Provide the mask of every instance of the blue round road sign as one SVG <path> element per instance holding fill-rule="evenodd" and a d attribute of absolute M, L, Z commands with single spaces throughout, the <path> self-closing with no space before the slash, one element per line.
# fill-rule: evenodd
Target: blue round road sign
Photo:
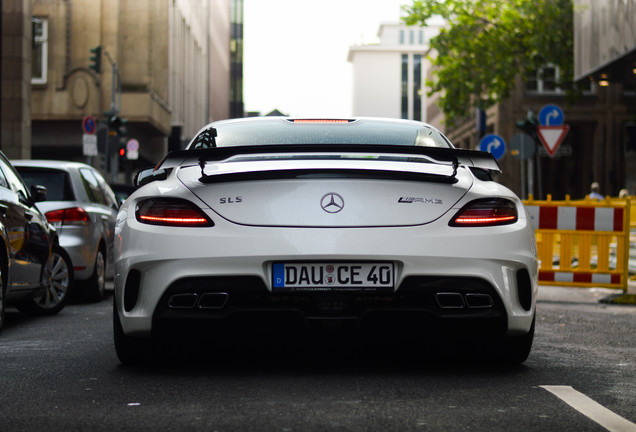
<path fill-rule="evenodd" d="M 84 133 L 92 135 L 96 132 L 97 124 L 96 119 L 92 116 L 85 116 L 83 119 L 82 124 L 82 128 L 84 132 Z"/>
<path fill-rule="evenodd" d="M 547 104 L 540 110 L 539 117 L 539 123 L 543 126 L 559 126 L 563 124 L 564 120 L 564 116 L 563 112 L 559 106 L 552 104 Z"/>
<path fill-rule="evenodd" d="M 500 136 L 493 134 L 485 135 L 480 142 L 479 147 L 480 151 L 488 152 L 491 153 L 494 158 L 498 160 L 503 156 L 506 150 L 506 146 L 504 140 Z"/>

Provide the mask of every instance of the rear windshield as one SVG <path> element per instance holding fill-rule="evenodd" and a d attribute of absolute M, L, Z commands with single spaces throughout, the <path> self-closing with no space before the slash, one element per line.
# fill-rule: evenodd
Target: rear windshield
<path fill-rule="evenodd" d="M 75 199 L 68 175 L 65 171 L 58 170 L 27 167 L 15 167 L 29 188 L 33 185 L 39 185 L 47 187 L 47 201 L 74 201 Z"/>
<path fill-rule="evenodd" d="M 206 129 L 198 135 L 188 147 L 190 149 L 217 147 L 268 145 L 315 144 L 337 144 L 396 145 L 452 148 L 451 144 L 439 131 L 423 123 L 368 121 L 361 120 L 336 123 L 330 121 L 298 123 L 288 119 L 270 121 L 250 121 L 220 124 L 213 128 Z"/>

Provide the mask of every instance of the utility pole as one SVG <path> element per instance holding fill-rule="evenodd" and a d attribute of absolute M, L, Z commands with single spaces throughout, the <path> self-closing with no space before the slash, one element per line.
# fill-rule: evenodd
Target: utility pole
<path fill-rule="evenodd" d="M 121 142 L 127 134 L 127 120 L 120 117 L 121 109 L 121 77 L 116 63 L 108 51 L 102 45 L 90 49 L 91 55 L 89 58 L 90 62 L 89 68 L 98 74 L 102 74 L 102 52 L 110 64 L 112 73 L 111 102 L 110 109 L 103 114 L 106 118 L 107 130 L 107 136 L 105 148 L 105 156 L 112 183 L 117 181 Z"/>

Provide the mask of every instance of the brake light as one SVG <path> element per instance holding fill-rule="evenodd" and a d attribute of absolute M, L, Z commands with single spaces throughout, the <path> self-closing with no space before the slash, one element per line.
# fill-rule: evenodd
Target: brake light
<path fill-rule="evenodd" d="M 296 123 L 315 123 L 330 124 L 345 123 L 349 123 L 350 121 L 351 120 L 341 119 L 294 119 L 293 122 Z"/>
<path fill-rule="evenodd" d="M 188 201 L 180 199 L 147 199 L 137 204 L 136 211 L 136 219 L 142 223 L 154 225 L 182 227 L 203 227 L 214 226 L 214 223 L 196 206 Z"/>
<path fill-rule="evenodd" d="M 484 199 L 471 202 L 462 208 L 449 223 L 450 226 L 461 227 L 478 227 L 504 225 L 515 223 L 518 219 L 516 205 L 512 201 L 505 199 Z"/>
<path fill-rule="evenodd" d="M 90 219 L 88 214 L 83 208 L 78 207 L 63 209 L 53 210 L 46 213 L 45 215 L 49 223 L 59 223 L 63 225 L 79 225 L 89 223 Z"/>

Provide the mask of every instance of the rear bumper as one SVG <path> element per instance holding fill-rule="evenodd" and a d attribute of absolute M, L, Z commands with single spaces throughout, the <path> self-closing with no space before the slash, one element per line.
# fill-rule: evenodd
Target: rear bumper
<path fill-rule="evenodd" d="M 505 308 L 495 289 L 483 280 L 471 278 L 447 278 L 415 277 L 405 280 L 394 293 L 333 292 L 272 294 L 258 277 L 203 277 L 181 279 L 172 284 L 160 299 L 152 318 L 153 334 L 160 336 L 187 337 L 215 337 L 221 333 L 247 332 L 282 333 L 296 333 L 321 332 L 334 330 L 372 336 L 389 332 L 393 337 L 444 336 L 449 334 L 466 335 L 504 335 L 507 329 L 507 316 Z"/>
<path fill-rule="evenodd" d="M 236 326 L 267 328 L 269 320 L 286 329 L 307 329 L 321 322 L 340 322 L 357 329 L 398 326 L 399 321 L 433 334 L 439 328 L 456 326 L 467 331 L 474 329 L 513 336 L 528 333 L 534 316 L 537 287 L 537 265 L 532 227 L 524 219 L 513 225 L 475 229 L 450 228 L 442 222 L 433 226 L 346 229 L 336 228 L 284 228 L 239 226 L 217 218 L 214 227 L 202 229 L 157 227 L 142 224 L 120 212 L 120 221 L 116 230 L 115 299 L 124 334 L 146 338 L 156 331 L 185 326 L 224 330 Z M 273 278 L 272 263 L 291 261 L 322 262 L 394 262 L 396 289 L 388 295 L 376 293 L 355 295 L 340 292 L 314 293 L 272 293 Z M 486 309 L 477 306 L 490 300 L 493 304 Z M 188 307 L 168 307 L 171 301 Z M 449 303 L 450 307 L 440 307 L 440 301 Z M 462 307 L 451 307 L 460 301 Z"/>
<path fill-rule="evenodd" d="M 79 227 L 65 227 L 61 230 L 60 239 L 60 245 L 69 255 L 74 268 L 74 278 L 77 280 L 86 280 L 92 276 L 94 269 L 94 264 L 97 247 L 97 241 L 93 239 L 89 228 L 84 226 Z"/>

